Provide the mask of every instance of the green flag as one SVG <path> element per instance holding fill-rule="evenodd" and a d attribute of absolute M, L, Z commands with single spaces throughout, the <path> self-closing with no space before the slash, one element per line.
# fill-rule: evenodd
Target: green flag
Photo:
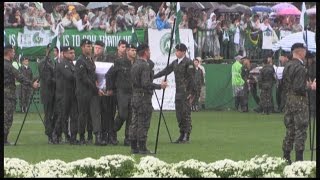
<path fill-rule="evenodd" d="M 138 37 L 134 29 L 134 27 L 132 27 L 132 31 L 131 42 L 129 43 L 136 45 L 134 46 L 138 47 L 140 43 L 139 42 Z"/>
<path fill-rule="evenodd" d="M 176 22 L 175 27 L 176 25 L 175 34 L 175 44 L 181 43 L 180 42 L 179 27 L 180 22 L 181 24 L 182 18 L 182 13 L 180 7 L 180 2 L 177 2 L 176 7 Z"/>

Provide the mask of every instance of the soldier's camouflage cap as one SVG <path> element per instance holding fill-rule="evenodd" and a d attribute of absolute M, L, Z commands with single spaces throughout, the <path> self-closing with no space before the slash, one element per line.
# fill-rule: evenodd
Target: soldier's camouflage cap
<path fill-rule="evenodd" d="M 149 48 L 150 47 L 146 44 L 140 44 L 137 49 L 137 52 L 139 52 Z"/>
<path fill-rule="evenodd" d="M 128 44 L 127 43 L 126 48 L 130 48 L 137 49 L 137 47 L 133 44 Z"/>
<path fill-rule="evenodd" d="M 3 48 L 6 49 L 15 49 L 13 48 L 15 47 L 10 44 L 7 45 Z"/>
<path fill-rule="evenodd" d="M 67 51 L 74 50 L 74 47 L 70 46 L 65 46 L 61 48 L 61 51 L 66 52 Z"/>

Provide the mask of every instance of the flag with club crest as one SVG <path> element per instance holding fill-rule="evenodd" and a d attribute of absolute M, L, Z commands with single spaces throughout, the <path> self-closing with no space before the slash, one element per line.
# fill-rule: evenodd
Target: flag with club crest
<path fill-rule="evenodd" d="M 180 22 L 181 24 L 182 18 L 182 13 L 180 7 L 180 2 L 177 2 L 176 7 L 176 17 L 175 32 L 175 44 L 179 44 L 180 42 L 179 27 Z"/>
<path fill-rule="evenodd" d="M 134 27 L 132 27 L 132 31 L 131 42 L 129 43 L 136 45 L 134 46 L 138 47 L 140 43 L 138 39 L 138 37 L 135 31 Z"/>

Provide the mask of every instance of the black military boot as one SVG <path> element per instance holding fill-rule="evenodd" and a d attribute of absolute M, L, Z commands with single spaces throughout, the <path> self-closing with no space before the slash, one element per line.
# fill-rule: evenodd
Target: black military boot
<path fill-rule="evenodd" d="M 147 149 L 146 145 L 146 141 L 139 141 L 139 154 L 152 154 L 152 152 Z"/>
<path fill-rule="evenodd" d="M 301 150 L 303 151 L 296 151 L 296 161 L 303 161 L 303 152 L 305 151 Z"/>
<path fill-rule="evenodd" d="M 191 133 L 187 133 L 187 140 L 189 143 L 190 134 Z"/>
<path fill-rule="evenodd" d="M 9 143 L 7 139 L 8 138 L 8 134 L 4 134 L 4 145 L 6 146 L 11 145 L 10 141 Z"/>
<path fill-rule="evenodd" d="M 48 137 L 48 144 L 53 144 L 53 139 L 51 135 L 49 136 Z"/>
<path fill-rule="evenodd" d="M 87 144 L 92 144 L 93 142 L 93 137 L 92 132 L 88 132 Z"/>
<path fill-rule="evenodd" d="M 124 146 L 130 146 L 130 142 L 126 137 L 124 140 Z"/>
<path fill-rule="evenodd" d="M 109 144 L 109 140 L 108 135 L 109 137 L 108 133 L 102 133 L 102 140 L 103 140 L 105 144 L 103 145 L 105 145 Z"/>
<path fill-rule="evenodd" d="M 292 163 L 290 156 L 290 151 L 284 151 L 284 155 L 283 158 L 286 159 L 289 165 Z"/>
<path fill-rule="evenodd" d="M 70 138 L 69 134 L 65 134 L 65 143 L 69 143 L 70 142 Z"/>
<path fill-rule="evenodd" d="M 179 137 L 174 143 L 180 143 L 180 141 L 182 141 L 184 134 L 183 132 L 180 132 L 180 136 Z"/>
<path fill-rule="evenodd" d="M 53 133 L 52 138 L 52 143 L 55 144 L 59 144 L 60 143 L 59 139 L 60 140 L 57 134 L 55 133 Z"/>
<path fill-rule="evenodd" d="M 118 145 L 119 141 L 117 139 L 117 133 L 115 132 L 113 132 L 109 134 L 109 144 L 114 145 Z"/>
<path fill-rule="evenodd" d="M 137 144 L 137 140 L 131 140 L 130 145 L 131 143 L 131 153 L 134 154 L 138 154 L 139 152 L 139 150 Z"/>
<path fill-rule="evenodd" d="M 68 142 L 72 145 L 80 144 L 79 143 L 79 141 L 77 141 L 76 136 L 76 134 L 71 134 L 70 141 Z"/>
<path fill-rule="evenodd" d="M 182 140 L 178 143 L 189 143 L 188 133 L 184 133 L 183 136 Z"/>
<path fill-rule="evenodd" d="M 79 144 L 81 145 L 86 144 L 85 139 L 85 135 L 84 134 L 80 134 L 80 140 Z"/>
<path fill-rule="evenodd" d="M 102 138 L 100 133 L 95 133 L 95 145 L 99 146 L 102 145 Z"/>

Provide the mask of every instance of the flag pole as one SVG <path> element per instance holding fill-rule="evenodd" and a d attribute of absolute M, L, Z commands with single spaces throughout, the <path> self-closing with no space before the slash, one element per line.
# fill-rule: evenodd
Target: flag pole
<path fill-rule="evenodd" d="M 163 89 L 162 98 L 161 100 L 160 113 L 158 124 L 156 140 L 155 149 L 154 155 L 155 154 L 157 153 L 158 140 L 159 136 L 160 125 L 162 116 L 161 117 L 163 107 L 163 103 L 164 99 L 165 89 Z M 171 33 L 170 46 L 168 58 L 167 62 L 167 66 L 166 67 L 170 66 L 169 65 L 170 58 L 173 42 L 173 36 L 176 24 L 176 16 L 174 19 L 173 25 L 173 29 L 172 27 Z M 167 79 L 167 75 L 165 75 L 165 77 L 164 81 L 168 80 Z"/>

